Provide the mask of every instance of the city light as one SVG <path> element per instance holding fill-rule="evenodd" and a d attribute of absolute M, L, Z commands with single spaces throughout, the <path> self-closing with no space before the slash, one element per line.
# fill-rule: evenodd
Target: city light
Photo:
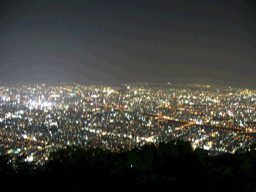
<path fill-rule="evenodd" d="M 2 114 L 0 121 L 3 125 L 2 134 L 8 134 L 9 139 L 4 141 L 11 146 L 18 146 L 34 154 L 34 149 L 26 146 L 37 146 L 40 151 L 40 157 L 45 155 L 47 146 L 55 147 L 81 143 L 81 140 L 90 140 L 92 146 L 97 144 L 104 148 L 106 146 L 114 148 L 119 144 L 126 145 L 130 145 L 126 148 L 129 148 L 151 142 L 158 144 L 159 140 L 166 141 L 174 139 L 181 139 L 188 140 L 194 148 L 196 146 L 206 150 L 212 150 L 217 153 L 219 150 L 214 151 L 219 141 L 225 146 L 221 150 L 233 153 L 235 146 L 240 147 L 240 143 L 228 148 L 228 141 L 235 139 L 232 135 L 233 132 L 237 133 L 237 137 L 244 133 L 254 133 L 256 130 L 254 124 L 246 123 L 255 121 L 254 111 L 253 107 L 247 105 L 245 96 L 241 95 L 237 99 L 231 94 L 227 94 L 220 96 L 218 89 L 213 86 L 208 87 L 209 90 L 199 89 L 201 85 L 195 85 L 194 89 L 190 89 L 184 85 L 175 86 L 170 89 L 171 84 L 167 84 L 165 89 L 163 84 L 160 91 L 156 86 L 154 90 L 152 87 L 148 88 L 146 84 L 137 84 L 131 85 L 132 89 L 123 88 L 123 93 L 115 88 L 104 87 L 102 88 L 91 87 L 83 88 L 69 86 L 68 88 L 63 87 L 55 87 L 55 88 L 44 86 L 47 91 L 43 93 L 38 88 L 17 88 L 17 92 L 12 88 L 7 88 L 14 93 L 18 93 L 9 98 L 7 89 L 5 89 L 6 96 L 1 98 L 0 114 Z M 249 92 L 241 92 L 241 94 L 249 94 Z M 16 139 L 19 143 L 13 143 Z M 245 98 L 241 99 L 238 103 L 239 98 Z M 218 91 L 210 91 L 215 89 Z M 222 105 L 215 105 L 219 103 Z"/>

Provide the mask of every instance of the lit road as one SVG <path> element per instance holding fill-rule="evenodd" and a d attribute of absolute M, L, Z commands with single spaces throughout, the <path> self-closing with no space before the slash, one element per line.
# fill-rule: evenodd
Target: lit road
<path fill-rule="evenodd" d="M 195 122 L 190 122 L 190 123 L 183 125 L 179 127 L 174 128 L 177 130 L 184 129 L 182 128 L 186 127 L 196 124 Z"/>
<path fill-rule="evenodd" d="M 233 132 L 241 134 L 252 134 L 256 136 L 256 130 L 255 130 L 248 128 L 245 129 L 245 128 L 233 126 L 226 125 L 226 126 L 221 125 L 217 125 L 200 123 L 201 126 L 208 126 L 216 130 L 226 132 Z M 186 122 L 188 123 L 186 124 L 176 128 L 177 130 L 182 129 L 185 127 L 186 127 L 197 124 L 196 122 L 188 122 L 188 120 L 184 119 L 178 119 L 174 117 L 170 117 L 162 115 L 158 113 L 146 114 L 148 113 L 142 113 L 145 115 L 151 116 L 155 116 L 155 119 L 162 119 L 174 121 L 183 123 Z M 106 106 L 106 105 L 103 107 L 112 108 L 115 110 L 120 110 L 120 109 L 117 105 L 116 107 L 112 106 Z M 136 113 L 134 111 L 125 109 L 125 112 L 132 112 Z"/>

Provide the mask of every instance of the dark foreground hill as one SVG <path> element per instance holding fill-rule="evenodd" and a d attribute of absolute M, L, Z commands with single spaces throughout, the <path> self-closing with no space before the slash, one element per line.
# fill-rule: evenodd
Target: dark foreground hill
<path fill-rule="evenodd" d="M 43 166 L 36 166 L 30 163 L 23 162 L 21 157 L 19 161 L 15 162 L 15 166 L 9 162 L 9 156 L 1 156 L 1 183 L 14 187 L 35 187 L 39 189 L 43 187 L 50 189 L 57 188 L 75 187 L 94 188 L 102 187 L 107 189 L 111 188 L 122 187 L 119 189 L 135 189 L 139 187 L 147 188 L 156 187 L 160 189 L 168 187 L 170 191 L 176 189 L 182 190 L 213 191 L 219 190 L 222 191 L 229 190 L 252 191 L 256 188 L 256 157 L 255 146 L 251 146 L 250 152 L 248 149 L 238 154 L 228 155 L 223 155 L 216 157 L 209 157 L 200 149 L 193 150 L 189 142 L 179 141 L 176 142 L 172 141 L 167 143 L 162 143 L 157 147 L 153 144 L 147 144 L 140 149 L 136 148 L 130 151 L 123 151 L 120 149 L 114 152 L 98 148 L 92 148 L 85 150 L 79 146 L 74 146 L 59 150 L 51 154 L 48 162 Z"/>

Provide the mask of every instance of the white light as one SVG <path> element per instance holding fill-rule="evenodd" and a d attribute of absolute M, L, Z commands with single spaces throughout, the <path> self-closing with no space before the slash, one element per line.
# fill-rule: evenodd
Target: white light
<path fill-rule="evenodd" d="M 53 104 L 50 102 L 44 102 L 43 105 L 45 107 L 49 107 Z"/>
<path fill-rule="evenodd" d="M 32 155 L 28 157 L 27 156 L 27 161 L 30 162 L 34 161 L 33 160 L 33 156 Z"/>
<path fill-rule="evenodd" d="M 25 135 L 22 135 L 26 140 L 27 136 L 28 135 L 23 134 Z"/>
<path fill-rule="evenodd" d="M 36 100 L 35 102 L 34 100 L 31 104 L 32 106 L 36 106 L 37 104 Z"/>

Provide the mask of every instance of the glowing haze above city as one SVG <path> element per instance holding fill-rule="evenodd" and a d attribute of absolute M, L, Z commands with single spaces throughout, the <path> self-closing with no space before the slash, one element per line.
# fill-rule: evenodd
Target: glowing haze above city
<path fill-rule="evenodd" d="M 95 1 L 0 1 L 3 9 L 0 14 L 1 19 L 0 28 L 0 79 L 1 83 L 38 82 L 73 82 L 87 85 L 96 84 L 120 85 L 124 83 L 135 82 L 171 82 L 175 83 L 202 82 L 222 84 L 242 87 L 253 88 L 256 82 L 254 72 L 256 68 L 255 61 L 256 57 L 255 50 L 255 6 L 252 1 L 218 1 L 205 1 L 201 0 L 193 1 L 148 1 L 144 0 L 134 1 Z"/>

